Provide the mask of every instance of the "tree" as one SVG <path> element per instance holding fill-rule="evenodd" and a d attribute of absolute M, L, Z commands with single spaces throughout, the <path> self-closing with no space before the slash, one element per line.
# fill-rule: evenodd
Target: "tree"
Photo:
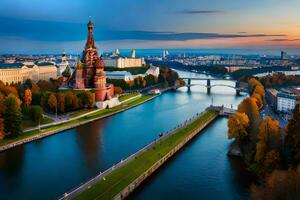
<path fill-rule="evenodd" d="M 293 115 L 291 119 L 289 121 L 286 130 L 287 135 L 285 141 L 285 152 L 287 156 L 288 163 L 297 166 L 300 162 L 300 105 L 298 104 L 297 104 L 293 112 Z"/>
<path fill-rule="evenodd" d="M 40 89 L 38 85 L 36 84 L 32 84 L 31 90 L 33 94 L 35 93 L 39 93 L 40 91 Z"/>
<path fill-rule="evenodd" d="M 290 169 L 288 170 L 274 170 L 270 175 L 265 178 L 264 183 L 264 184 L 259 187 L 260 186 L 253 185 L 251 186 L 251 190 L 253 199 L 279 200 L 300 199 L 300 166 L 295 170 Z"/>
<path fill-rule="evenodd" d="M 69 111 L 73 109 L 73 103 L 75 96 L 73 93 L 74 92 L 68 91 L 70 92 L 65 93 L 65 107 L 67 111 Z"/>
<path fill-rule="evenodd" d="M 148 75 L 144 77 L 144 78 L 147 84 L 147 86 L 150 86 L 156 84 L 158 82 L 158 78 L 155 76 L 151 74 Z"/>
<path fill-rule="evenodd" d="M 120 87 L 114 87 L 114 90 L 116 94 L 122 94 L 123 92 L 122 88 Z"/>
<path fill-rule="evenodd" d="M 18 99 L 15 95 L 11 94 L 9 94 L 4 103 L 5 107 L 4 118 L 4 122 L 5 132 L 15 137 L 22 133 L 21 122 L 22 124 L 22 115 L 20 107 L 18 103 L 19 100 Z"/>
<path fill-rule="evenodd" d="M 4 122 L 3 118 L 0 118 L 0 140 L 4 138 L 5 137 L 4 126 Z"/>
<path fill-rule="evenodd" d="M 63 113 L 65 112 L 65 97 L 64 93 L 58 93 L 57 96 L 57 104 L 58 112 Z"/>
<path fill-rule="evenodd" d="M 57 99 L 54 93 L 51 93 L 48 98 L 48 105 L 51 110 L 55 112 L 56 112 L 57 106 L 58 106 L 57 103 Z"/>
<path fill-rule="evenodd" d="M 32 94 L 30 89 L 26 89 L 24 95 L 24 101 L 26 102 L 24 102 L 27 107 L 29 107 L 30 103 L 31 105 L 32 99 Z"/>
<path fill-rule="evenodd" d="M 5 107 L 4 105 L 5 97 L 0 91 L 0 116 L 4 113 Z"/>
<path fill-rule="evenodd" d="M 229 139 L 236 138 L 236 139 L 241 140 L 248 136 L 247 129 L 249 126 L 249 120 L 248 116 L 244 113 L 241 113 L 237 112 L 233 115 L 231 116 L 230 117 L 228 121 L 228 126 L 229 130 L 228 131 L 228 135 Z"/>
<path fill-rule="evenodd" d="M 261 95 L 257 93 L 253 93 L 252 97 L 255 99 L 257 106 L 259 109 L 263 107 L 263 100 Z"/>
<path fill-rule="evenodd" d="M 95 101 L 92 93 L 88 91 L 85 91 L 85 92 L 80 95 L 80 96 L 83 106 L 86 106 L 91 108 L 95 103 Z"/>
<path fill-rule="evenodd" d="M 37 123 L 41 122 L 41 121 L 43 117 L 43 110 L 41 106 L 36 105 L 34 106 L 30 106 L 29 111 L 31 119 L 33 122 Z"/>
<path fill-rule="evenodd" d="M 269 117 L 266 117 L 266 118 L 261 124 L 259 128 L 258 141 L 256 151 L 255 159 L 258 163 L 264 160 L 266 153 L 272 150 L 276 150 L 279 149 L 280 143 L 280 138 L 279 123 L 277 120 L 273 120 Z"/>

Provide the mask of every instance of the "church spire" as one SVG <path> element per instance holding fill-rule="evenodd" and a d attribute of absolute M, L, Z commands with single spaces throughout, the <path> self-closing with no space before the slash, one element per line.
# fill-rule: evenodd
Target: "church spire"
<path fill-rule="evenodd" d="M 93 35 L 94 25 L 91 19 L 91 16 L 88 25 L 87 23 L 88 31 L 88 36 L 85 48 L 87 48 L 85 49 L 91 48 L 95 49 L 95 45 Z"/>

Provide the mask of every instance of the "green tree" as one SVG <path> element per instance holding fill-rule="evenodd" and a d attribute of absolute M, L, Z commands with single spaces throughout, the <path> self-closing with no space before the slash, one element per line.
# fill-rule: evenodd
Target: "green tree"
<path fill-rule="evenodd" d="M 36 123 L 42 122 L 41 121 L 43 117 L 43 110 L 41 106 L 35 105 L 34 106 L 30 106 L 29 109 L 30 116 L 32 121 Z"/>
<path fill-rule="evenodd" d="M 21 110 L 19 106 L 18 99 L 15 95 L 11 94 L 9 94 L 4 103 L 5 107 L 4 118 L 4 122 L 5 132 L 9 134 L 14 137 L 15 137 L 22 133 L 21 122 L 22 124 L 22 115 Z"/>

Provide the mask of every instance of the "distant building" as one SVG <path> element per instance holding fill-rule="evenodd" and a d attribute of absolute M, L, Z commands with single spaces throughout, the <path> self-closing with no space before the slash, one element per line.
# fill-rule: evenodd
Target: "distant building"
<path fill-rule="evenodd" d="M 0 63 L 0 80 L 7 84 L 14 83 L 23 82 L 27 80 L 27 79 L 31 79 L 32 81 L 36 82 L 40 80 L 48 80 L 51 78 L 57 78 L 57 70 L 56 66 L 52 63 L 38 63 L 36 64 L 32 62 L 26 62 L 22 63 L 14 63 L 10 64 L 4 63 Z"/>
<path fill-rule="evenodd" d="M 292 111 L 295 107 L 297 102 L 297 96 L 293 94 L 285 93 L 281 93 L 281 92 L 277 94 L 277 111 L 282 112 L 288 113 Z"/>
<path fill-rule="evenodd" d="M 105 65 L 105 66 L 110 67 L 121 68 L 140 67 L 144 66 L 145 64 L 144 58 L 136 58 L 136 55 L 135 50 L 132 50 L 131 53 L 131 57 L 122 57 L 120 54 L 119 50 L 117 49 L 113 54 L 111 57 L 104 57 L 102 58 Z"/>
<path fill-rule="evenodd" d="M 281 51 L 281 60 L 287 60 L 288 58 L 287 52 L 283 51 Z"/>
<path fill-rule="evenodd" d="M 66 52 L 64 51 L 63 50 L 61 57 L 60 61 L 59 59 L 58 68 L 58 75 L 62 75 L 62 74 L 65 70 L 66 68 L 69 64 L 67 60 Z"/>
<path fill-rule="evenodd" d="M 230 73 L 243 69 L 253 69 L 258 67 L 246 66 L 226 66 L 225 69 Z"/>
<path fill-rule="evenodd" d="M 134 80 L 134 79 L 133 75 L 129 72 L 125 71 L 110 71 L 112 72 L 107 71 L 106 73 L 106 77 L 109 79 L 121 79 L 126 81 L 130 81 Z"/>

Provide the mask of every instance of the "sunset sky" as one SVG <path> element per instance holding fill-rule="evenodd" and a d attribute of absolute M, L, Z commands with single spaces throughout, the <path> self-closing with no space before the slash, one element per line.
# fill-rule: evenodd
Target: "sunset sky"
<path fill-rule="evenodd" d="M 300 0 L 294 0 L 162 0 L 0 0 L 0 53 L 58 53 L 63 49 L 75 53 L 81 51 L 86 37 L 86 25 L 91 15 L 95 26 L 95 38 L 100 48 L 106 50 L 117 48 L 271 48 L 275 49 L 300 48 Z"/>

